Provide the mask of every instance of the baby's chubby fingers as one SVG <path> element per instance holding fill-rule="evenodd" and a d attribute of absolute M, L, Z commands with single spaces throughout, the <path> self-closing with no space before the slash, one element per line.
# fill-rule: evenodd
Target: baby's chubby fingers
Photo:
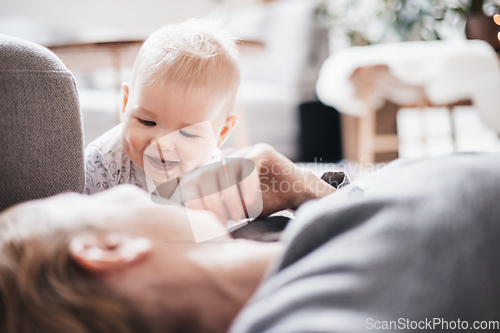
<path fill-rule="evenodd" d="M 223 164 L 219 167 L 213 169 L 213 175 L 210 176 L 217 186 L 218 192 L 217 199 L 219 197 L 226 216 L 226 220 L 231 220 L 236 221 L 245 218 L 245 213 L 241 203 L 241 199 L 238 188 L 234 183 L 237 179 L 234 179 L 234 173 L 238 170 L 234 170 L 226 164 Z"/>
<path fill-rule="evenodd" d="M 224 225 L 228 218 L 228 214 L 221 200 L 221 197 L 219 193 L 216 193 L 197 199 L 185 203 L 186 207 L 192 209 L 207 210 L 215 214 L 219 220 Z"/>
<path fill-rule="evenodd" d="M 221 162 L 219 167 L 215 162 L 213 165 L 205 166 L 195 171 L 184 177 L 181 181 L 181 189 L 183 193 L 185 204 L 188 208 L 207 210 L 213 212 L 218 217 L 221 222 L 225 222 L 228 218 L 226 210 L 221 201 L 221 195 L 220 191 L 221 185 L 219 182 L 220 177 L 218 176 L 219 170 L 222 166 Z"/>
<path fill-rule="evenodd" d="M 179 184 L 183 193 L 184 200 L 187 202 L 197 199 L 219 192 L 220 188 L 218 173 L 223 166 L 222 162 L 217 162 L 206 165 L 187 173 L 182 176 Z"/>
<path fill-rule="evenodd" d="M 239 192 L 236 186 L 232 186 L 222 191 L 223 203 L 227 210 L 229 219 L 235 221 L 241 220 L 246 217 L 241 198 L 240 197 Z"/>
<path fill-rule="evenodd" d="M 255 218 L 259 216 L 263 210 L 263 206 L 261 188 L 260 184 L 259 173 L 256 168 L 247 177 L 240 181 L 239 185 L 243 202 L 247 211 L 248 218 Z"/>
<path fill-rule="evenodd" d="M 186 206 L 193 209 L 202 209 L 214 212 L 222 222 L 229 220 L 237 221 L 246 217 L 253 218 L 259 216 L 262 211 L 263 206 L 260 185 L 259 173 L 254 162 L 249 159 L 235 157 L 237 158 L 227 158 L 220 162 L 212 163 L 204 166 L 184 176 L 181 181 L 181 185 L 185 200 Z"/>
<path fill-rule="evenodd" d="M 200 199 L 195 199 L 185 202 L 185 206 L 190 209 L 199 210 L 205 210 L 205 204 L 203 198 L 198 198 Z"/>
<path fill-rule="evenodd" d="M 255 162 L 249 159 L 238 157 L 225 158 L 225 162 L 229 185 L 235 188 L 235 192 L 237 191 L 239 202 L 241 203 L 237 206 L 241 206 L 245 211 L 245 217 L 254 218 L 258 216 L 262 211 L 262 199 L 260 187 L 259 171 L 257 170 Z"/>

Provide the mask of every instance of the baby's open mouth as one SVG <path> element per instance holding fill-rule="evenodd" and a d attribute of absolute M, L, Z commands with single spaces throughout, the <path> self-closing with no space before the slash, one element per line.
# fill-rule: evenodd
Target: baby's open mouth
<path fill-rule="evenodd" d="M 155 158 L 148 155 L 146 155 L 149 159 L 151 161 L 157 166 L 161 168 L 170 169 L 171 169 L 177 165 L 180 161 L 167 160 L 163 159 Z"/>

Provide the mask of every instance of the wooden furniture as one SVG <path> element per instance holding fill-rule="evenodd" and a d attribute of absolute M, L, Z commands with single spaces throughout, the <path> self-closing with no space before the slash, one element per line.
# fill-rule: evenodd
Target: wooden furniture
<path fill-rule="evenodd" d="M 360 88 L 359 92 L 363 101 L 368 107 L 366 114 L 361 117 L 356 117 L 345 114 L 341 114 L 342 131 L 343 153 L 345 159 L 350 159 L 358 162 L 365 163 L 387 162 L 398 157 L 398 151 L 399 143 L 396 124 L 396 116 L 399 109 L 404 108 L 418 108 L 422 112 L 429 107 L 445 107 L 450 111 L 451 131 L 452 139 L 454 144 L 455 152 L 457 150 L 455 134 L 455 127 L 453 121 L 453 109 L 457 106 L 472 105 L 470 100 L 463 100 L 452 104 L 438 105 L 432 104 L 428 99 L 422 87 L 412 87 L 402 82 L 393 80 L 392 84 L 397 84 L 403 86 L 407 89 L 413 89 L 417 98 L 415 103 L 401 105 L 397 105 L 388 101 L 379 109 L 373 104 L 373 96 L 376 92 L 375 86 L 377 82 L 377 75 L 380 71 L 382 67 L 377 65 L 358 68 L 351 79 Z"/>
<path fill-rule="evenodd" d="M 90 43 L 82 42 L 69 43 L 46 46 L 57 55 L 70 70 L 89 72 L 96 69 L 104 67 L 112 67 L 115 71 L 115 77 L 117 89 L 121 89 L 121 85 L 123 80 L 120 75 L 123 68 L 133 66 L 135 59 L 144 40 L 121 40 L 117 41 L 93 42 Z M 265 47 L 264 42 L 253 40 L 242 40 L 237 43 L 240 53 L 244 56 L 262 51 Z"/>
<path fill-rule="evenodd" d="M 68 69 L 78 71 L 89 72 L 99 68 L 110 67 L 114 69 L 116 87 L 120 90 L 122 82 L 121 71 L 124 67 L 132 67 L 138 52 L 144 41 L 142 40 L 121 40 L 119 41 L 93 42 L 89 43 L 70 43 L 46 46 L 52 51 L 61 59 Z"/>
<path fill-rule="evenodd" d="M 460 149 L 482 149 L 469 147 L 463 137 L 455 138 L 455 120 L 464 119 L 453 111 L 456 105 L 474 105 L 474 112 L 477 119 L 496 133 L 500 133 L 500 106 L 499 102 L 500 80 L 500 69 L 497 53 L 484 41 L 474 40 L 470 41 L 428 41 L 393 43 L 348 48 L 335 52 L 323 64 L 316 87 L 318 98 L 325 104 L 333 107 L 344 114 L 361 118 L 342 116 L 344 125 L 344 157 L 367 163 L 389 160 L 395 158 L 398 148 L 405 157 L 431 156 L 453 151 L 453 145 L 460 144 Z M 388 100 L 397 105 L 392 107 L 392 118 L 384 121 L 392 125 L 392 131 L 380 132 L 377 129 L 380 117 L 389 116 L 391 112 L 384 113 L 384 105 Z M 436 114 L 436 126 L 430 122 L 428 115 L 439 108 L 447 108 L 454 117 L 442 117 Z M 408 128 L 408 132 L 397 134 L 394 117 L 397 113 L 400 120 L 406 120 L 399 129 Z M 425 115 L 407 111 L 399 117 L 398 110 L 403 107 L 425 110 Z M 425 144 L 418 144 L 424 133 L 428 133 Z M 460 129 L 468 127 L 466 123 L 460 123 Z M 452 123 L 440 125 L 444 120 Z M 423 147 L 425 152 L 420 154 Z"/>

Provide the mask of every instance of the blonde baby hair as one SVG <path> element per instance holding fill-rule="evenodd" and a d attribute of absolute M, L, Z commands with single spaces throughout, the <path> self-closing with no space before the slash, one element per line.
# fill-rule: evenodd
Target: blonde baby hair
<path fill-rule="evenodd" d="M 194 89 L 210 94 L 215 93 L 227 93 L 232 94 L 234 100 L 240 81 L 240 72 L 238 64 L 237 39 L 229 33 L 222 27 L 221 20 L 195 18 L 180 23 L 167 25 L 154 32 L 145 42 L 141 48 L 133 67 L 130 85 L 132 90 L 136 84 L 150 84 L 159 80 L 164 84 L 172 84 L 180 88 L 185 92 L 189 92 Z"/>

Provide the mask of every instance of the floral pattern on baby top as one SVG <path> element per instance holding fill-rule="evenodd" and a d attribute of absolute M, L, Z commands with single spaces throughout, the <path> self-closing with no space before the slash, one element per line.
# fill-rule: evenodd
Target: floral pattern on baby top
<path fill-rule="evenodd" d="M 132 184 L 137 186 L 142 189 L 147 190 L 146 178 L 143 170 L 139 166 L 132 162 L 123 149 L 121 138 L 122 129 L 122 125 L 119 124 L 89 144 L 85 150 L 85 181 L 84 194 L 91 194 L 103 191 L 120 184 Z"/>

